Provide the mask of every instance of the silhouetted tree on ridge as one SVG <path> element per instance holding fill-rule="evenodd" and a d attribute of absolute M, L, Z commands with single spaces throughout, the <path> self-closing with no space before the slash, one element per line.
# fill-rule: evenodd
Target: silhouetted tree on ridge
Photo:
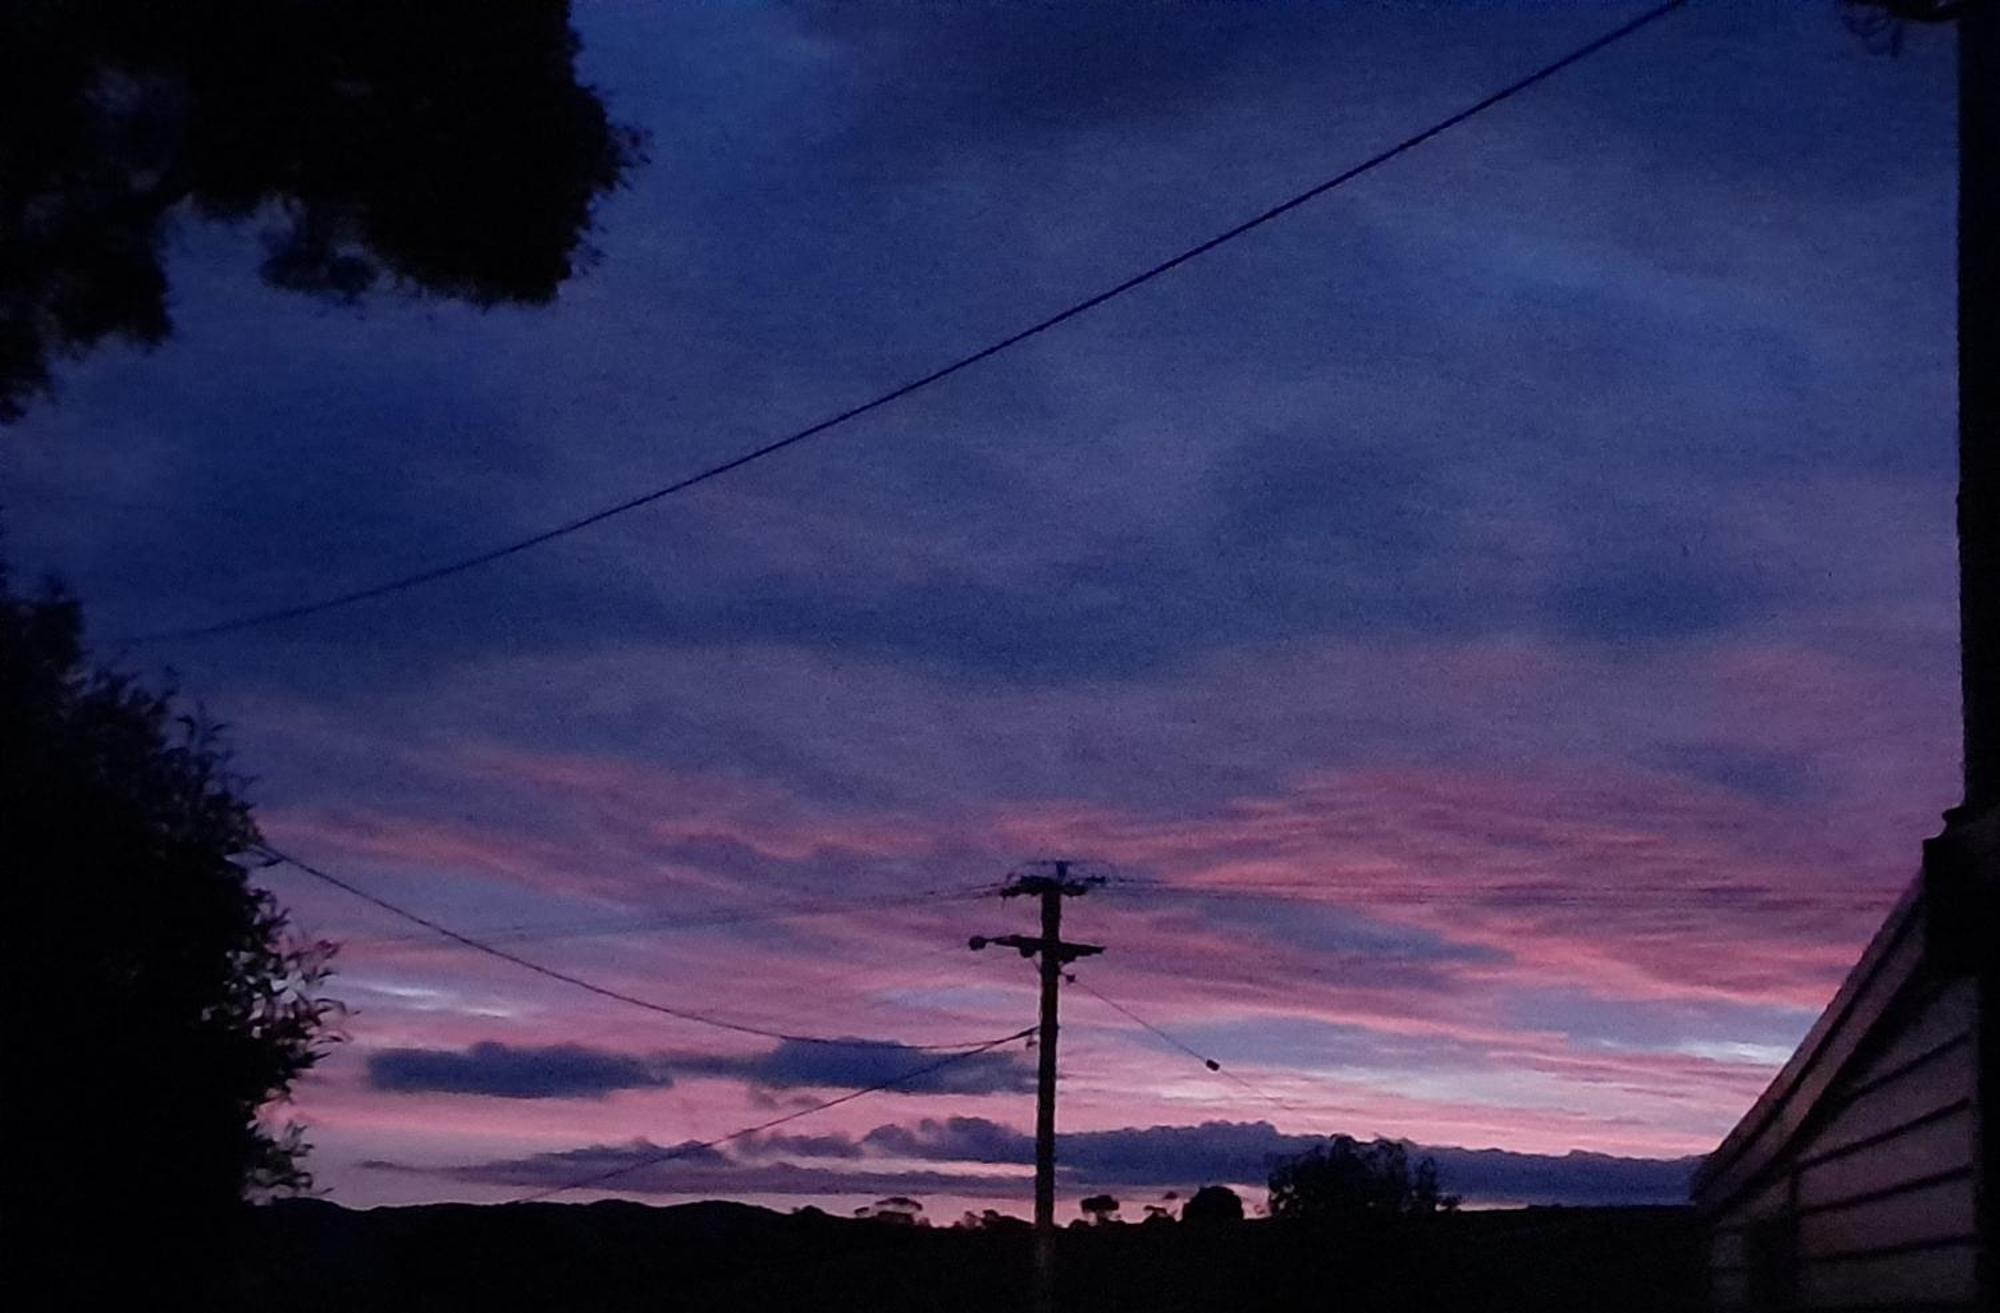
<path fill-rule="evenodd" d="M 263 274 L 272 285 L 347 300 L 382 282 L 480 304 L 548 302 L 579 263 L 594 204 L 640 155 L 638 134 L 611 124 L 595 92 L 577 81 L 567 0 L 13 0 L 0 8 L 0 423 L 19 418 L 32 395 L 50 391 L 52 362 L 114 338 L 157 345 L 172 329 L 160 239 L 176 213 L 259 221 L 268 227 Z"/>
<path fill-rule="evenodd" d="M 169 1289 L 226 1277 L 223 1247 L 245 1196 L 308 1184 L 298 1128 L 271 1128 L 263 1115 L 324 1052 L 338 1007 L 319 995 L 330 947 L 297 940 L 280 908 L 229 859 L 257 841 L 257 830 L 212 725 L 181 709 L 174 696 L 88 664 L 77 603 L 53 593 L 35 601 L 16 597 L 0 571 L 0 840 L 6 942 L 0 958 L 7 1012 L 0 1091 L 8 1150 L 4 1217 L 11 1288 L 28 1307 L 110 1307 L 118 1289 Z"/>
<path fill-rule="evenodd" d="M 1206 1185 L 1196 1191 L 1183 1208 L 1181 1218 L 1184 1223 L 1199 1227 L 1221 1227 L 1243 1222 L 1245 1212 L 1243 1201 L 1235 1191 L 1221 1185 Z"/>
<path fill-rule="evenodd" d="M 1119 1200 L 1106 1192 L 1082 1198 L 1079 1203 L 1079 1209 L 1087 1217 L 1093 1225 L 1106 1225 L 1114 1222 L 1121 1206 Z"/>
<path fill-rule="evenodd" d="M 1426 1156 L 1412 1171 L 1405 1146 L 1386 1139 L 1364 1145 L 1341 1134 L 1274 1165 L 1269 1177 L 1269 1212 L 1275 1218 L 1325 1222 L 1370 1221 L 1429 1214 L 1456 1209 L 1459 1199 L 1442 1193 L 1435 1161 Z"/>
<path fill-rule="evenodd" d="M 864 1205 L 854 1210 L 854 1215 L 858 1219 L 903 1226 L 928 1226 L 928 1221 L 923 1215 L 923 1203 L 901 1195 L 883 1198 L 870 1205 Z"/>

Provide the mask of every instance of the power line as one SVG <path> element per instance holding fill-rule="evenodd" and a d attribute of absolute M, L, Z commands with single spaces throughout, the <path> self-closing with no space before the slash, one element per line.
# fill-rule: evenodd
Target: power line
<path fill-rule="evenodd" d="M 614 1001 L 662 1015 L 723 1030 L 789 1043 L 843 1047 L 874 1046 L 921 1052 L 977 1050 L 975 1042 L 943 1044 L 914 1044 L 858 1037 L 835 1037 L 790 1033 L 746 1023 L 740 1023 L 646 999 L 546 965 L 458 931 L 401 906 L 315 866 L 261 843 L 254 850 L 275 863 L 282 863 L 460 945 L 528 971 Z"/>
<path fill-rule="evenodd" d="M 894 1087 L 1034 1034 L 1036 1028 L 1028 1027 L 916 1068 L 889 1079 L 706 1141 L 686 1143 L 608 1170 L 528 1194 L 509 1201 L 513 1203 L 535 1202 L 566 1192 L 599 1184 L 662 1162 L 713 1148 Z"/>
<path fill-rule="evenodd" d="M 1124 1005 L 1112 999 L 1076 975 L 1068 976 L 1069 983 L 1076 985 L 1175 1048 L 1203 1063 L 1210 1071 L 1219 1072 L 1223 1069 L 1220 1062 L 1202 1053 L 1140 1016 Z"/>
<path fill-rule="evenodd" d="M 1234 1082 L 1256 1097 L 1266 1100 L 1286 1112 L 1299 1111 L 1284 1100 L 1261 1089 L 1231 1069 L 1225 1067 L 1216 1059 L 1202 1053 L 1075 975 L 1070 975 L 1069 981 L 1173 1047 L 1202 1063 L 1209 1071 L 1219 1074 Z"/>
<path fill-rule="evenodd" d="M 1366 174 L 1630 36 L 1686 4 L 1688 0 L 1668 0 L 1375 155 L 1129 277 L 941 367 L 762 446 L 688 476 L 503 545 L 459 559 L 341 593 L 206 624 L 140 634 L 124 641 L 138 643 L 213 637 L 295 619 L 412 589 L 505 559 L 692 488 L 805 441 L 937 383 L 1138 288 Z"/>

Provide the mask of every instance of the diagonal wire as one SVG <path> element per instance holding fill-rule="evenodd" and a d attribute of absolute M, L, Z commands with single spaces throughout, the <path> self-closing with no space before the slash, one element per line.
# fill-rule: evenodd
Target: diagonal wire
<path fill-rule="evenodd" d="M 1202 1053 L 1104 993 L 1076 974 L 1069 974 L 1067 980 L 1170 1045 L 1200 1062 L 1209 1070 L 1231 1080 L 1253 1095 L 1287 1112 L 1299 1112 L 1297 1108 L 1282 1098 L 1263 1090 L 1217 1060 Z"/>
<path fill-rule="evenodd" d="M 462 946 L 539 975 L 629 1006 L 722 1030 L 797 1044 L 846 1047 L 865 1046 L 890 1047 L 911 1052 L 977 1050 L 991 1045 L 976 1041 L 945 1044 L 905 1044 L 899 1041 L 800 1034 L 733 1021 L 651 1000 L 557 969 L 453 929 L 437 921 L 403 907 L 327 871 L 261 843 L 253 849 L 272 863 L 282 863 Z"/>
<path fill-rule="evenodd" d="M 1029 1027 L 937 1060 L 872 1085 L 849 1091 L 816 1104 L 704 1141 L 685 1143 L 607 1170 L 517 1197 L 511 1203 L 536 1202 L 563 1193 L 600 1184 L 648 1167 L 719 1146 L 903 1084 L 1035 1033 L 1036 1027 Z"/>
<path fill-rule="evenodd" d="M 494 548 L 377 583 L 297 603 L 207 623 L 127 637 L 127 644 L 213 637 L 295 619 L 412 589 L 508 558 L 682 492 L 796 445 L 926 388 L 1099 307 L 1269 223 L 1370 172 L 1630 36 L 1685 5 L 1689 0 L 1667 0 L 1460 110 L 1378 152 L 1364 160 L 1114 284 L 945 365 L 771 442 L 688 476 Z"/>

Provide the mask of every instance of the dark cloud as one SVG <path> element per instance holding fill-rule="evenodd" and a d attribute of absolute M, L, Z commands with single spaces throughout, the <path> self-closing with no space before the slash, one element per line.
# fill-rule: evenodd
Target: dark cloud
<path fill-rule="evenodd" d="M 994 1196 L 1019 1192 L 1026 1182 L 1018 1175 L 814 1167 L 784 1161 L 743 1163 L 698 1144 L 662 1147 L 641 1139 L 621 1146 L 596 1145 L 575 1150 L 452 1167 L 417 1166 L 376 1158 L 365 1164 L 372 1170 L 438 1177 L 468 1184 L 534 1189 L 566 1185 L 614 1172 L 620 1192 L 678 1195 L 834 1195 L 941 1194 Z"/>
<path fill-rule="evenodd" d="M 1282 1133 L 1269 1123 L 1213 1121 L 1191 1126 L 1163 1126 L 1065 1134 L 1059 1138 L 1059 1168 L 1067 1184 L 1078 1189 L 1112 1186 L 1196 1186 L 1206 1183 L 1262 1184 L 1275 1160 L 1303 1152 L 1322 1137 Z M 1694 1159 L 1639 1159 L 1580 1153 L 1553 1155 L 1412 1146 L 1412 1155 L 1435 1157 L 1448 1187 L 1475 1202 L 1550 1203 L 1684 1203 Z M 933 1161 L 1015 1163 L 1032 1162 L 1032 1138 L 986 1119 L 925 1119 L 913 1126 L 882 1125 L 861 1138 L 861 1145 L 886 1156 Z"/>
<path fill-rule="evenodd" d="M 1369 187 L 1427 186 L 1393 225 L 1364 208 L 1261 233 L 1243 256 L 1282 268 L 1246 285 L 1219 267 L 1191 267 L 1132 314 L 1063 348 L 1130 382 L 1123 420 L 1161 428 L 1160 455 L 1217 471 L 1191 503 L 1165 500 L 1156 470 L 1092 456 L 1108 419 L 1034 355 L 884 419 L 890 436 L 952 436 L 882 448 L 856 480 L 847 456 L 756 474 L 756 487 L 825 504 L 868 561 L 916 547 L 921 569 L 828 569 L 824 543 L 758 553 L 759 501 L 692 503 L 605 532 L 609 558 L 675 561 L 672 569 L 607 568 L 598 548 L 576 543 L 426 592 L 410 625 L 367 607 L 214 657 L 252 681 L 326 687 L 409 680 L 411 670 L 515 652 L 641 641 L 714 649 L 761 640 L 855 658 L 906 659 L 962 675 L 1052 680 L 1134 675 L 1232 645 L 1313 635 L 1546 633 L 1617 643 L 1706 636 L 1769 614 L 1740 533 L 1722 535 L 1709 559 L 1676 555 L 1717 481 L 1796 464 L 1807 431 L 1819 464 L 1938 473 L 1949 446 L 1915 441 L 1825 383 L 1888 392 L 1914 362 L 1828 350 L 1825 324 L 1948 312 L 1948 291 L 1865 270 L 1858 252 L 1909 263 L 1949 228 L 1825 201 L 1853 248 L 1765 251 L 1754 227 L 1709 214 L 1700 232 L 1660 198 L 1679 182 L 1705 196 L 1718 139 L 1745 144 L 1711 99 L 1670 80 L 1677 131 L 1630 113 L 1635 79 L 1591 68 L 1515 107 L 1510 132 L 1447 143 Z M 127 444 L 146 458 L 149 513 L 100 517 L 72 574 L 128 628 L 148 628 L 349 587 L 466 552 L 770 435 L 767 399 L 736 381 L 781 378 L 785 393 L 847 397 L 854 380 L 936 356 L 936 328 L 911 302 L 980 305 L 979 328 L 1018 318 L 1024 273 L 979 224 L 1021 225 L 1039 206 L 1057 228 L 1105 208 L 1046 156 L 1019 157 L 988 139 L 999 122 L 1116 126 L 1112 153 L 1205 200 L 1217 145 L 1156 126 L 1147 105 L 1192 124 L 1252 117 L 1282 176 L 1324 155 L 1325 115 L 1296 123 L 1268 111 L 1294 94 L 1395 108 L 1429 80 L 1419 53 L 1436 45 L 1469 85 L 1595 25 L 1588 14 L 1459 13 L 1459 7 L 977 6 L 686 21 L 764 71 L 703 117 L 660 104 L 661 160 L 606 223 L 606 285 L 563 318 L 306 315 L 228 284 L 223 238 L 207 236 L 185 255 L 188 315 L 205 319 L 200 355 L 258 371 L 254 389 L 203 359 L 142 371 L 133 388 L 83 387 L 25 445 Z M 1756 163 L 1756 198 L 1791 198 L 1842 160 L 1870 197 L 1949 190 L 1948 163 L 1914 122 L 1878 135 L 1879 108 L 1921 120 L 1937 98 L 1889 94 L 1855 72 L 1875 68 L 1782 6 L 1749 5 L 1747 18 L 1686 17 L 1647 35 L 1648 49 L 1725 48 L 1758 72 L 1703 71 L 1740 101 L 1729 110 L 1789 143 Z M 672 18 L 607 11 L 579 16 L 642 101 L 689 80 L 717 96 L 716 49 L 671 40 Z M 1001 581 L 977 547 L 1051 507 L 1028 471 L 1048 463 L 1070 487 L 1097 487 L 1134 533 L 1057 534 Z M 809 224 L 725 166 L 738 100 L 779 162 L 823 161 Z M 102 485 L 95 472 L 28 463 L 17 541 L 59 544 L 78 534 L 74 506 L 35 513 L 32 503 Z M 1532 153 L 1543 119 L 1618 125 L 1589 151 L 1609 175 L 1576 178 Z M 868 142 L 825 138 L 788 96 L 865 102 L 908 128 Z M 1645 488 L 1661 472 L 1689 482 L 1679 514 L 1657 517 L 1567 482 L 1579 465 Z M 1123 223 L 1021 260 L 1074 260 L 1077 279 L 1123 268 L 1140 236 Z M 1539 554 L 1487 537 L 1488 520 L 1518 508 L 1529 519 L 1568 517 L 1579 541 Z M 955 184 L 912 197 L 893 168 L 852 154 L 925 155 L 942 147 Z M 778 65 L 747 53 L 794 26 L 833 42 L 836 57 Z M 1760 77 L 1774 33 L 1839 70 L 1839 77 Z M 1593 518 L 1667 545 L 1601 560 L 1589 541 Z M 699 243 L 623 241 L 707 205 Z M 663 363 L 634 322 L 673 306 L 676 358 Z M 588 403 L 593 476 L 574 487 L 572 414 Z M 882 343 L 883 360 L 819 362 L 835 336 Z M 1719 244 L 1745 258 L 1740 284 L 1704 279 Z M 1379 67 L 1415 85 L 1353 85 L 1355 70 Z M 1926 335 L 1913 323 L 1882 335 L 1900 351 Z M 1623 174 L 1629 153 L 1648 153 L 1644 186 Z M 1761 111 L 1805 92 L 1815 113 Z M 588 380 L 549 361 L 590 360 Z"/>
<path fill-rule="evenodd" d="M 522 1099 L 565 1098 L 602 1098 L 618 1090 L 668 1087 L 673 1083 L 670 1074 L 655 1062 L 638 1057 L 573 1045 L 517 1047 L 497 1042 L 479 1042 L 462 1051 L 398 1047 L 370 1053 L 367 1062 L 368 1081 L 374 1089 L 396 1092 L 436 1092 Z"/>
<path fill-rule="evenodd" d="M 680 1055 L 667 1059 L 673 1070 L 682 1074 L 740 1078 L 769 1088 L 830 1087 L 862 1088 L 897 1081 L 887 1091 L 904 1094 L 954 1094 L 975 1095 L 1024 1092 L 1034 1088 L 1034 1069 L 1013 1051 L 999 1050 L 976 1054 L 945 1065 L 938 1065 L 946 1055 L 889 1042 L 856 1040 L 835 1044 L 821 1044 L 784 1041 L 766 1053 L 747 1056 Z"/>
<path fill-rule="evenodd" d="M 626 1173 L 643 1170 L 656 1178 L 668 1173 L 712 1175 L 734 1171 L 733 1160 L 715 1147 L 693 1139 L 664 1147 L 641 1137 L 622 1145 L 592 1145 L 570 1150 L 540 1153 L 528 1157 L 466 1166 L 442 1167 L 418 1166 L 385 1159 L 370 1159 L 361 1164 L 371 1170 L 447 1177 L 468 1182 L 535 1187 L 568 1184 L 617 1172 L 623 1185 Z M 644 1189 L 643 1183 L 628 1188 Z"/>
<path fill-rule="evenodd" d="M 653 1193 L 727 1192 L 737 1194 L 1011 1193 L 1026 1184 L 1023 1175 L 800 1165 L 782 1158 L 852 1161 L 866 1156 L 910 1161 L 1020 1167 L 1033 1162 L 1033 1140 L 1024 1133 L 980 1117 L 953 1117 L 879 1126 L 858 1138 L 843 1135 L 772 1137 L 738 1147 L 735 1159 L 710 1150 L 685 1154 L 640 1141 L 628 1146 L 601 1146 L 446 1169 L 416 1169 L 378 1162 L 378 1169 L 424 1171 L 468 1182 L 528 1187 L 556 1184 L 626 1165 L 634 1169 L 620 1178 L 620 1188 Z M 1059 1170 L 1065 1190 L 1146 1187 L 1189 1188 L 1215 1182 L 1260 1187 L 1274 1162 L 1322 1143 L 1322 1137 L 1282 1133 L 1268 1123 L 1216 1122 L 1065 1134 L 1059 1140 Z M 1545 1204 L 1684 1203 L 1695 1159 L 1637 1159 L 1585 1153 L 1549 1155 L 1408 1145 L 1412 1156 L 1434 1157 L 1447 1188 L 1474 1203 Z"/>
<path fill-rule="evenodd" d="M 1755 613 L 1755 591 L 1714 571 L 1674 562 L 1664 550 L 1651 559 L 1587 565 L 1557 590 L 1553 607 L 1559 631 L 1573 637 L 1627 644 L 1716 633 Z"/>
<path fill-rule="evenodd" d="M 740 1079 L 766 1090 L 887 1085 L 887 1093 L 967 1095 L 1031 1091 L 1035 1072 L 1016 1053 L 988 1051 L 939 1065 L 949 1055 L 899 1044 L 859 1040 L 830 1044 L 784 1041 L 765 1053 L 738 1056 L 705 1054 L 635 1055 L 571 1045 L 520 1048 L 489 1040 L 460 1051 L 395 1047 L 368 1055 L 368 1081 L 374 1089 L 395 1092 L 441 1092 L 509 1098 L 601 1098 L 617 1090 L 668 1087 L 676 1075 Z M 774 1136 L 756 1142 L 761 1148 L 775 1144 L 795 1153 L 813 1137 Z"/>
<path fill-rule="evenodd" d="M 849 1137 L 837 1134 L 811 1135 L 801 1134 L 770 1133 L 745 1137 L 734 1142 L 734 1153 L 742 1159 L 802 1158 L 859 1159 L 865 1151 L 862 1145 Z"/>
<path fill-rule="evenodd" d="M 1775 804 L 1796 803 L 1812 795 L 1816 784 L 1812 763 L 1800 754 L 1759 748 L 1751 745 L 1711 741 L 1685 744 L 1662 744 L 1647 754 L 1646 760 L 1662 769 L 1736 792 L 1760 801 Z"/>
<path fill-rule="evenodd" d="M 1064 1146 L 1063 1161 L 1067 1171 L 1082 1179 L 1109 1184 L 1145 1184 L 1262 1183 L 1275 1159 L 1309 1148 L 1315 1137 L 1281 1134 L 1268 1123 L 1236 1123 L 1216 1121 L 1193 1126 L 1161 1126 L 1083 1133 Z"/>
<path fill-rule="evenodd" d="M 1575 1151 L 1561 1155 L 1520 1154 L 1498 1149 L 1422 1149 L 1436 1159 L 1449 1188 L 1476 1202 L 1527 1204 L 1682 1204 L 1688 1200 L 1690 1177 L 1701 1159 L 1697 1156 L 1668 1159 L 1638 1159 Z"/>
<path fill-rule="evenodd" d="M 1200 102 L 1242 60 L 1264 65 L 1289 42 L 1328 38 L 1331 14 L 1322 7 L 1290 6 L 1081 4 L 1034 6 L 1032 21 L 1024 21 L 1020 5 L 1002 3 L 866 6 L 802 3 L 786 6 L 807 32 L 836 41 L 858 69 L 857 84 L 867 90 L 850 122 L 850 149 L 866 149 L 885 138 L 907 151 L 925 140 L 911 130 L 926 125 L 937 150 L 963 145 L 969 137 L 998 136 L 1048 141 L 1114 121 L 1148 117 Z"/>
<path fill-rule="evenodd" d="M 971 1161 L 997 1163 L 1031 1163 L 1034 1159 L 1034 1141 L 1030 1136 L 981 1117 L 952 1117 L 943 1119 L 925 1118 L 914 1126 L 882 1124 L 862 1137 L 861 1144 L 871 1151 L 890 1157 L 951 1161 Z"/>

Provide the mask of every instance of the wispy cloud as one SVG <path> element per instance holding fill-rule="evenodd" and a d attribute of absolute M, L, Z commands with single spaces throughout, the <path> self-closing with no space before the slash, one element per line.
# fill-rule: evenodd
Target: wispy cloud
<path fill-rule="evenodd" d="M 603 1146 L 434 1170 L 453 1179 L 525 1187 L 562 1183 L 623 1166 L 622 1187 L 644 1193 L 687 1194 L 710 1190 L 763 1194 L 874 1194 L 890 1191 L 1004 1195 L 1024 1184 L 1022 1174 L 982 1172 L 979 1167 L 1021 1167 L 1033 1162 L 1032 1136 L 979 1117 L 953 1117 L 880 1125 L 860 1136 L 775 1137 L 745 1142 L 726 1156 L 710 1149 L 691 1154 L 639 1142 L 623 1147 Z M 1261 1188 L 1275 1162 L 1323 1142 L 1322 1137 L 1281 1133 L 1268 1122 L 1213 1122 L 1198 1125 L 1160 1126 L 1065 1134 L 1058 1140 L 1063 1190 L 1077 1192 L 1109 1188 L 1187 1189 L 1215 1182 Z M 1446 1187 L 1476 1203 L 1675 1203 L 1684 1201 L 1694 1159 L 1636 1159 L 1593 1154 L 1537 1155 L 1503 1151 L 1409 1146 L 1413 1156 L 1434 1156 Z M 951 1171 L 912 1167 L 912 1163 L 955 1165 Z"/>
<path fill-rule="evenodd" d="M 426 914 L 631 993 L 802 1034 L 893 1036 L 898 1045 L 751 1050 L 478 957 L 277 869 L 262 874 L 307 925 L 341 940 L 355 1036 L 301 1091 L 336 1190 L 476 1191 L 465 1179 L 351 1171 L 361 1157 L 531 1164 L 549 1146 L 713 1134 L 923 1064 L 901 1045 L 986 1037 L 1028 1024 L 1033 980 L 963 942 L 1018 925 L 1018 907 L 886 899 L 994 878 L 1026 856 L 1098 856 L 1136 879 L 1077 904 L 1074 933 L 1111 945 L 1088 978 L 1321 1127 L 1540 1150 L 1580 1146 L 1667 1157 L 1714 1143 L 1830 993 L 1955 795 L 1951 53 L 1942 33 L 1875 60 L 1817 5 L 1708 5 L 1098 315 L 740 476 L 428 589 L 227 642 L 158 652 L 234 731 L 271 839 Z M 1589 6 L 1323 6 L 754 8 L 579 6 L 585 71 L 656 151 L 600 214 L 601 267 L 535 315 L 383 299 L 361 317 L 272 295 L 252 277 L 254 231 L 194 223 L 176 240 L 176 341 L 156 353 L 99 352 L 8 439 L 6 551 L 22 578 L 56 569 L 86 598 L 96 634 L 140 633 L 361 585 L 502 542 L 756 445 L 1231 222 L 1571 45 L 1602 20 Z M 1082 1131 L 1240 1121 L 1251 1095 L 1116 1015 L 1075 995 L 1065 1010 L 1065 1124 Z M 842 1109 L 796 1135 L 633 1179 L 754 1195 L 754 1175 L 879 1166 L 866 1113 Z M 975 1112 L 1004 1130 L 1027 1079 L 1016 1053 L 916 1082 L 910 1145 Z M 1102 1170 L 1138 1172 L 1150 1148 L 1252 1156 L 1261 1131 L 1133 1140 Z M 781 906 L 845 899 L 854 914 L 757 919 Z"/>

